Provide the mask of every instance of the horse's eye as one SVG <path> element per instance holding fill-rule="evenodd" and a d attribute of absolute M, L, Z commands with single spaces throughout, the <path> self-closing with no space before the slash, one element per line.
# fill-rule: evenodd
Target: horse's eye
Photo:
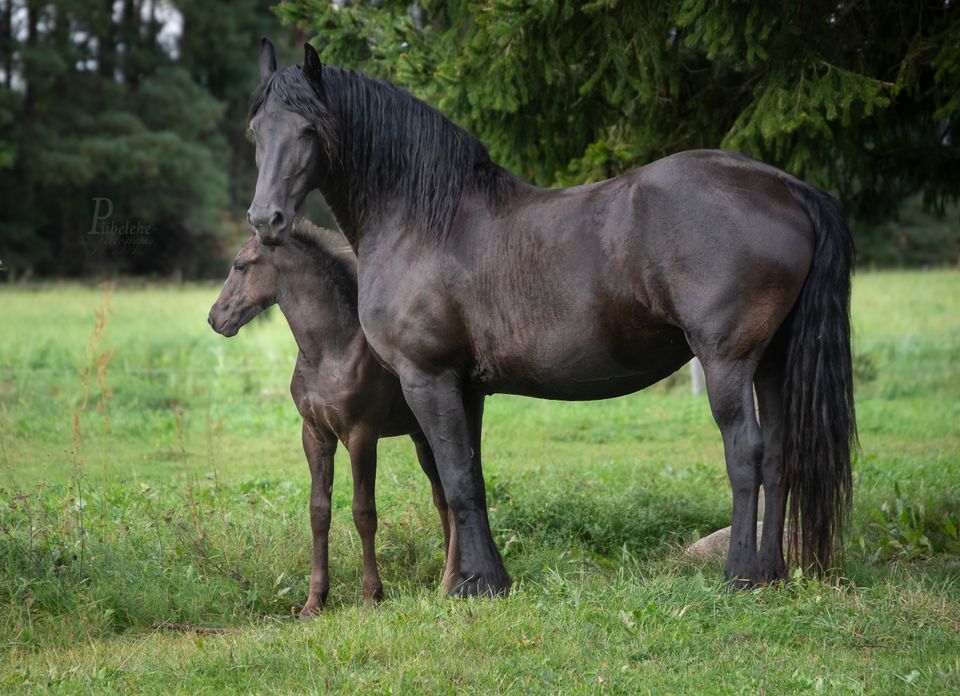
<path fill-rule="evenodd" d="M 246 269 L 247 265 L 246 263 L 236 262 L 235 262 L 233 267 L 235 271 L 242 272 Z"/>
<path fill-rule="evenodd" d="M 248 128 L 245 134 L 248 141 L 255 144 L 256 138 L 255 131 L 251 128 Z"/>

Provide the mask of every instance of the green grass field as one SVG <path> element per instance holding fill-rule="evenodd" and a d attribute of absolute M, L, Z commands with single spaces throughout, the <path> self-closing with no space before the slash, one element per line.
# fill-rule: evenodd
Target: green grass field
<path fill-rule="evenodd" d="M 690 396 L 685 372 L 643 393 L 607 402 L 557 403 L 502 396 L 488 399 L 483 445 L 492 524 L 515 585 L 509 599 L 453 601 L 436 590 L 442 570 L 441 532 L 410 441 L 395 438 L 380 443 L 378 552 L 387 598 L 377 609 L 361 606 L 359 541 L 350 514 L 351 485 L 345 452 L 339 451 L 331 542 L 332 584 L 327 612 L 305 625 L 293 617 L 305 597 L 309 571 L 308 474 L 299 443 L 299 418 L 287 392 L 296 349 L 281 315 L 275 309 L 228 341 L 209 330 L 205 315 L 219 288 L 121 286 L 107 299 L 104 289 L 69 285 L 0 289 L 0 690 L 115 693 L 493 692 L 766 693 L 960 693 L 960 272 L 864 273 L 855 282 L 854 311 L 857 394 L 862 452 L 855 466 L 855 504 L 847 536 L 843 577 L 826 582 L 795 575 L 787 585 L 734 594 L 723 589 L 721 564 L 684 561 L 680 550 L 697 537 L 729 524 L 730 500 L 720 441 L 705 398 Z M 211 635 L 159 628 L 164 621 L 226 630 Z"/>

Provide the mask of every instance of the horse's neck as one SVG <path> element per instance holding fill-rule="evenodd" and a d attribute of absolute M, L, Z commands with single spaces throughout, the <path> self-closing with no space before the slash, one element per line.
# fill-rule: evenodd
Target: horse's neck
<path fill-rule="evenodd" d="M 356 336 L 361 330 L 355 308 L 337 287 L 333 279 L 317 273 L 306 271 L 289 278 L 278 296 L 278 303 L 302 354 L 313 360 L 318 360 L 322 357 L 336 357 Z"/>
<path fill-rule="evenodd" d="M 404 222 L 404 203 L 403 199 L 383 200 L 375 209 L 357 210 L 357 205 L 345 187 L 345 182 L 355 179 L 342 163 L 328 163 L 319 169 L 317 187 L 334 216 L 341 231 L 355 253 L 359 253 L 361 237 L 374 236 L 384 229 L 395 229 Z M 475 212 L 496 214 L 491 208 L 489 198 L 480 191 L 471 188 L 463 191 L 459 204 L 458 213 L 468 207 Z M 505 170 L 501 170 L 504 178 L 504 188 L 500 203 L 526 191 L 538 191 L 537 187 L 521 182 Z M 422 234 L 434 244 L 438 234 L 436 230 L 405 226 L 404 234 Z"/>
<path fill-rule="evenodd" d="M 356 251 L 356 240 L 359 235 L 359 222 L 361 218 L 360 211 L 352 209 L 350 197 L 344 184 L 348 179 L 348 173 L 342 163 L 336 162 L 324 161 L 319 163 L 315 174 L 317 182 L 316 189 L 320 192 L 345 238 Z"/>

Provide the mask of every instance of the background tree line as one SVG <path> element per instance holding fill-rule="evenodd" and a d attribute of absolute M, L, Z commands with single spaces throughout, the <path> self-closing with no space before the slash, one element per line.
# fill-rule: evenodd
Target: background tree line
<path fill-rule="evenodd" d="M 914 1 L 809 0 L 777 3 L 728 0 L 419 0 L 329 3 L 317 0 L 281 3 L 279 15 L 310 32 L 324 59 L 402 84 L 478 135 L 489 145 L 496 160 L 540 185 L 570 185 L 603 179 L 679 150 L 718 147 L 739 151 L 783 168 L 838 195 L 855 224 L 863 263 L 956 263 L 960 254 L 960 214 L 954 204 L 960 191 L 960 17 L 955 0 Z"/>
<path fill-rule="evenodd" d="M 955 1 L 746 3 L 729 0 L 384 0 L 267 2 L 260 0 L 0 0 L 0 257 L 11 276 L 76 275 L 110 272 L 199 275 L 222 272 L 223 259 L 247 232 L 243 217 L 255 180 L 252 150 L 244 138 L 246 101 L 256 81 L 256 45 L 261 34 L 277 38 L 287 63 L 299 60 L 298 41 L 310 36 L 326 61 L 401 84 L 483 138 L 496 159 L 528 180 L 544 185 L 567 185 L 602 179 L 681 149 L 715 146 L 738 150 L 784 168 L 839 195 L 855 223 L 863 262 L 885 264 L 956 263 L 960 253 L 960 227 L 955 202 L 960 191 L 960 18 Z M 97 197 L 111 199 L 113 223 L 134 221 L 149 229 L 146 247 L 127 247 L 124 231 L 89 234 Z"/>
<path fill-rule="evenodd" d="M 255 180 L 252 150 L 244 138 L 246 101 L 257 80 L 255 57 L 260 35 L 280 32 L 280 24 L 265 0 L 0 0 L 0 256 L 11 275 L 74 275 L 111 272 L 197 275 L 222 270 L 222 257 L 246 228 L 243 217 Z M 96 197 L 109 199 L 98 212 L 112 214 L 98 225 L 99 235 L 91 235 Z M 292 60 L 293 32 L 286 30 L 283 44 Z"/>

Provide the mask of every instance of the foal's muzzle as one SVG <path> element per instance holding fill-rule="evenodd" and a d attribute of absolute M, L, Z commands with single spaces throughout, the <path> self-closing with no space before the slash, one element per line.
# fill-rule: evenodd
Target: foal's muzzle
<path fill-rule="evenodd" d="M 239 327 L 231 324 L 228 313 L 223 310 L 216 305 L 211 308 L 208 317 L 208 322 L 215 332 L 226 337 L 232 337 L 238 333 Z"/>

